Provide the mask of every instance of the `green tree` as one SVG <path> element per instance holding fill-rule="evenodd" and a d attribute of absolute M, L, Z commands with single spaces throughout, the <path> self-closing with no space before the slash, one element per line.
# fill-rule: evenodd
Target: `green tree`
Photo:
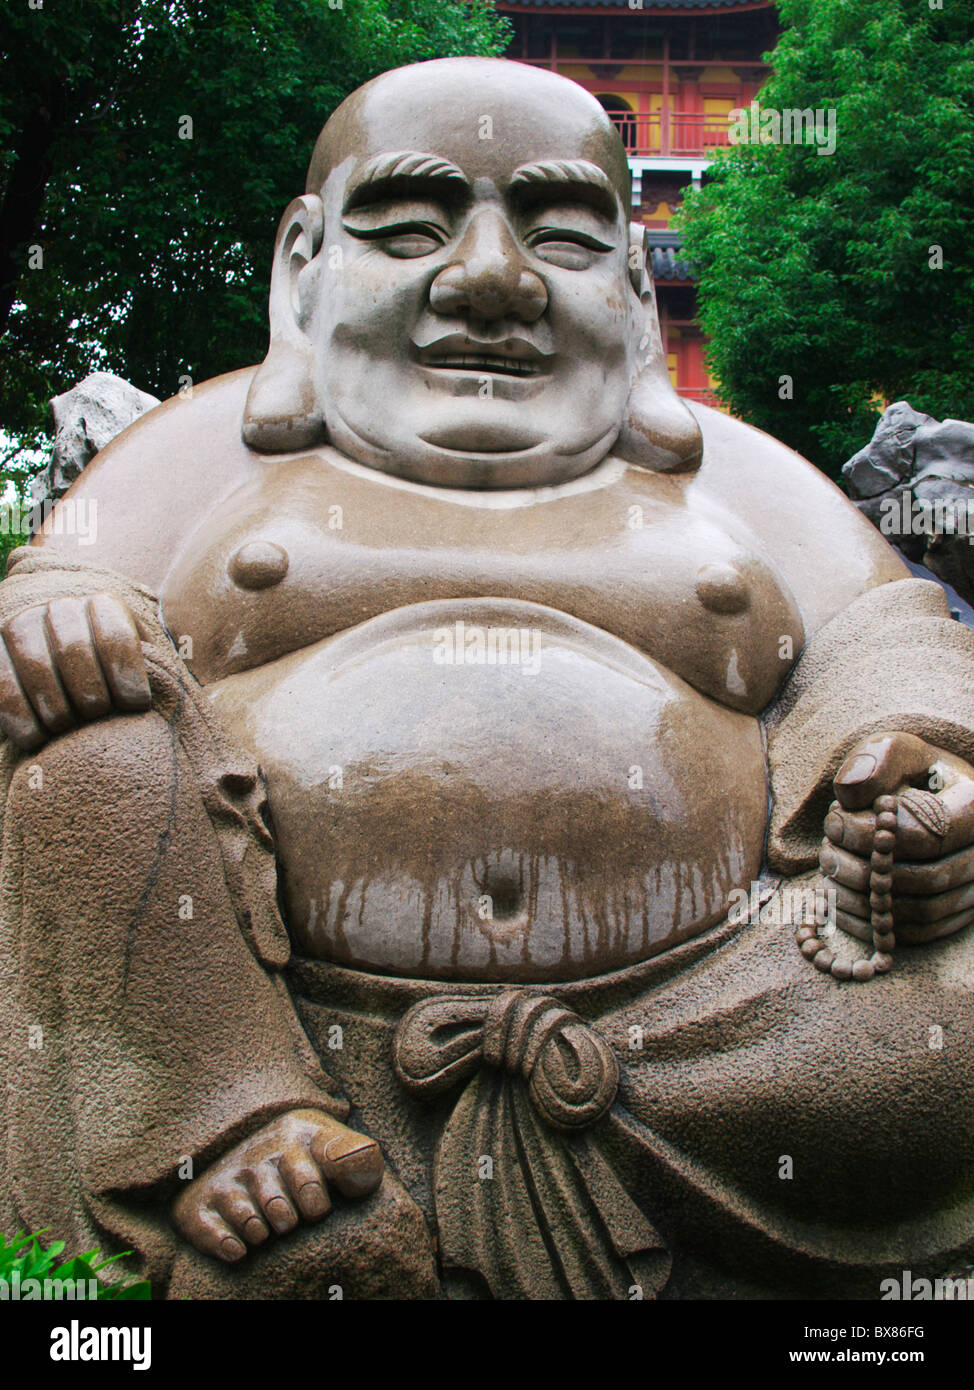
<path fill-rule="evenodd" d="M 703 325 L 712 339 L 709 361 L 731 410 L 788 442 L 831 474 L 869 438 L 882 405 L 900 397 L 938 417 L 974 418 L 974 9 L 966 0 L 943 0 L 943 8 L 931 9 L 928 0 L 779 0 L 783 32 L 771 60 L 774 72 L 758 98 L 764 109 L 834 109 L 838 127 L 835 154 L 821 156 L 812 145 L 740 144 L 713 165 L 711 181 L 686 200 L 682 216 L 686 251 L 699 270 Z"/>
<path fill-rule="evenodd" d="M 0 53 L 4 74 L 0 105 L 0 324 L 5 350 L 0 361 L 0 431 L 25 446 L 38 444 L 48 427 L 46 401 L 94 368 L 113 371 L 161 397 L 173 395 L 186 375 L 197 381 L 257 361 L 264 351 L 270 252 L 279 215 L 302 186 L 312 144 L 324 120 L 350 90 L 387 68 L 432 57 L 500 52 L 509 30 L 486 0 L 39 0 L 4 0 L 0 21 Z M 20 475 L 0 451 L 0 478 Z"/>

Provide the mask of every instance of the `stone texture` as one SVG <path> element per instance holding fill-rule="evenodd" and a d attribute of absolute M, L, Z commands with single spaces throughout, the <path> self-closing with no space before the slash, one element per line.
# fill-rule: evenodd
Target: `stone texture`
<path fill-rule="evenodd" d="M 320 135 L 305 191 L 286 209 L 274 254 L 268 358 L 151 411 L 102 450 L 67 499 L 99 501 L 99 527 L 89 546 L 56 527 L 16 554 L 0 593 L 0 850 L 0 1228 L 48 1226 L 75 1248 L 125 1249 L 160 1297 L 365 1297 L 598 1298 L 747 1296 L 768 1287 L 800 1296 L 874 1296 L 886 1272 L 954 1267 L 974 1248 L 974 969 L 967 846 L 974 842 L 972 638 L 840 492 L 794 453 L 727 416 L 679 401 L 665 371 L 643 231 L 628 227 L 628 173 L 619 137 L 595 99 L 553 74 L 498 60 L 458 59 L 394 71 L 352 95 Z M 895 969 L 865 984 L 824 975 L 797 948 L 793 899 L 812 888 L 824 831 L 852 949 L 880 929 Z M 900 414 L 865 478 L 901 486 L 909 445 L 927 426 Z M 911 875 L 874 905 L 859 892 L 874 848 L 893 845 Z M 944 1030 L 944 1049 L 927 1046 L 927 1019 Z M 478 138 L 483 110 L 494 111 L 494 140 Z"/>
<path fill-rule="evenodd" d="M 140 390 L 116 375 L 104 372 L 95 372 L 50 402 L 56 432 L 52 458 L 47 468 L 31 480 L 29 495 L 33 504 L 60 499 L 98 452 L 138 418 L 159 404 L 158 398 Z"/>
<path fill-rule="evenodd" d="M 904 400 L 885 409 L 870 443 L 843 466 L 843 475 L 855 504 L 910 560 L 921 564 L 950 586 L 968 603 L 974 602 L 974 424 L 951 419 L 941 422 L 913 410 Z"/>

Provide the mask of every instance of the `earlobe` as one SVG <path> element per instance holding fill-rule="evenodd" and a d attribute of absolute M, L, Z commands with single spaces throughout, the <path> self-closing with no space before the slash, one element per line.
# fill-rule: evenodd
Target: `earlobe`
<path fill-rule="evenodd" d="M 630 256 L 630 279 L 642 305 L 642 334 L 637 353 L 637 366 L 632 383 L 623 426 L 613 452 L 626 461 L 660 472 L 687 472 L 696 470 L 701 462 L 703 443 L 699 425 L 686 405 L 675 392 L 669 377 L 660 334 L 654 286 L 648 267 L 648 234 L 643 226 L 633 223 L 631 227 Z"/>
<path fill-rule="evenodd" d="M 243 416 L 242 436 L 248 447 L 261 452 L 289 452 L 323 442 L 325 427 L 314 381 L 314 357 L 312 345 L 303 330 L 306 313 L 299 290 L 298 278 L 319 251 L 323 240 L 323 206 L 317 195 L 305 195 L 292 201 L 282 218 L 275 247 L 269 303 L 270 343 L 268 353 L 252 380 Z"/>

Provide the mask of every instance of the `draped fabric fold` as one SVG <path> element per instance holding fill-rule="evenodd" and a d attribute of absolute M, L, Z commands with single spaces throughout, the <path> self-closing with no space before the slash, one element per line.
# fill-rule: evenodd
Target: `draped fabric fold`
<path fill-rule="evenodd" d="M 653 1298 L 668 1277 L 671 1259 L 658 1233 L 627 1194 L 600 1146 L 598 1126 L 615 1100 L 619 1079 L 617 1058 L 597 1031 L 551 997 L 514 989 L 486 998 L 438 996 L 413 1005 L 400 1022 L 393 1045 L 395 1071 L 406 1090 L 432 1099 L 467 1083 L 444 1128 L 435 1157 L 435 1206 L 443 1268 L 480 1276 L 493 1298 L 562 1299 Z"/>
<path fill-rule="evenodd" d="M 298 1021 L 282 973 L 291 949 L 277 906 L 274 845 L 263 816 L 264 784 L 258 765 L 232 743 L 206 697 L 173 649 L 150 592 L 108 571 L 49 561 L 40 550 L 22 552 L 0 592 L 0 622 L 53 598 L 111 592 L 129 605 L 142 635 L 153 710 L 84 724 L 25 757 L 0 739 L 0 801 L 3 807 L 0 867 L 0 1039 L 5 1084 L 0 1119 L 0 1229 L 46 1228 L 78 1249 L 135 1249 L 154 1288 L 163 1290 L 178 1242 L 167 1215 L 178 1178 L 199 1174 L 213 1157 L 278 1113 L 305 1105 L 347 1115 Z"/>

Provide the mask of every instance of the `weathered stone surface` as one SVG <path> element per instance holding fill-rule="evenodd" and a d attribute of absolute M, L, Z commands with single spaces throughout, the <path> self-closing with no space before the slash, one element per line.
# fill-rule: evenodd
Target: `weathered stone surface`
<path fill-rule="evenodd" d="M 885 492 L 908 476 L 912 470 L 915 437 L 918 428 L 929 421 L 930 417 L 914 411 L 905 400 L 894 403 L 886 409 L 877 425 L 871 442 L 844 465 L 843 474 L 849 481 L 850 495 L 861 498 L 872 497 Z"/>
<path fill-rule="evenodd" d="M 974 424 L 952 419 L 941 421 L 915 411 L 902 400 L 886 408 L 870 443 L 845 464 L 842 471 L 855 504 L 909 560 L 925 565 L 938 578 L 951 585 L 967 603 L 974 599 Z"/>
<path fill-rule="evenodd" d="M 60 498 L 96 454 L 134 421 L 160 403 L 157 398 L 111 373 L 95 372 L 86 377 L 74 387 L 51 400 L 50 406 L 54 420 L 56 435 L 51 462 L 30 484 L 30 501 L 35 504 Z"/>
<path fill-rule="evenodd" d="M 974 638 L 824 475 L 762 433 L 674 395 L 662 353 L 643 227 L 629 227 L 629 173 L 619 135 L 596 100 L 554 73 L 470 57 L 394 70 L 352 94 L 321 133 L 304 191 L 285 211 L 273 263 L 268 358 L 164 405 L 104 449 L 61 505 L 98 500 L 100 527 L 88 546 L 54 528 L 20 551 L 0 592 L 0 778 L 5 793 L 0 891 L 0 1229 L 47 1228 L 77 1249 L 129 1250 L 159 1296 L 371 1297 L 632 1298 L 779 1292 L 874 1297 L 886 1272 L 956 1267 L 974 1247 L 974 932 L 974 714 L 969 700 Z M 902 409 L 866 469 L 865 487 L 902 487 L 924 422 Z M 829 942 L 800 939 L 825 832 L 824 870 L 842 892 Z M 941 1052 L 926 1046 L 927 1019 L 943 1033 Z M 478 135 L 487 108 L 497 138 Z"/>

